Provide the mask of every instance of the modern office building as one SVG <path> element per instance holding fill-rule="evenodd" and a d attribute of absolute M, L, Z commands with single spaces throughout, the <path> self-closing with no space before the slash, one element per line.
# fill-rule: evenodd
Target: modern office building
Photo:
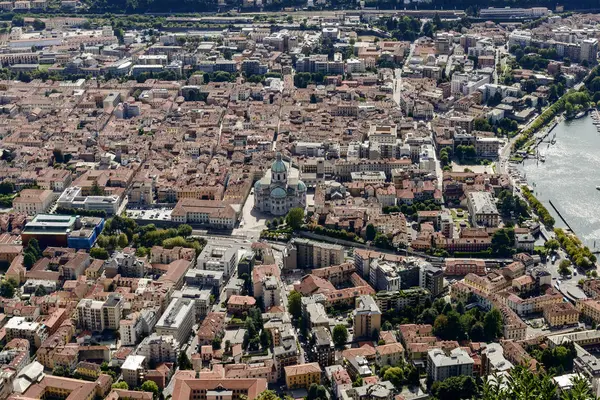
<path fill-rule="evenodd" d="M 186 343 L 192 330 L 192 327 L 195 321 L 195 307 L 193 299 L 181 298 L 173 299 L 161 317 L 155 327 L 156 334 L 166 336 L 171 335 L 180 343 Z"/>

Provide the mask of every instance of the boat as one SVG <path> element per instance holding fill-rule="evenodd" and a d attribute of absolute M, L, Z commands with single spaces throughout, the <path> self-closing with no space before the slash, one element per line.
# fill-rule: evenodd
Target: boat
<path fill-rule="evenodd" d="M 540 155 L 539 158 L 539 159 L 541 162 L 545 162 L 546 160 L 546 159 L 544 155 Z"/>
<path fill-rule="evenodd" d="M 600 186 L 596 186 L 596 190 L 599 190 L 600 192 Z"/>
<path fill-rule="evenodd" d="M 578 113 L 574 116 L 574 119 L 579 119 L 583 117 L 584 115 L 585 117 L 586 112 L 584 111 L 582 111 Z"/>

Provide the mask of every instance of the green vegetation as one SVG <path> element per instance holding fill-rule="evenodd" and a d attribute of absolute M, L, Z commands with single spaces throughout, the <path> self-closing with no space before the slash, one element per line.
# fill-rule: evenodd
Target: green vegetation
<path fill-rule="evenodd" d="M 157 384 L 153 381 L 148 380 L 144 382 L 143 382 L 141 386 L 140 385 L 140 390 L 144 392 L 149 392 L 153 394 L 153 399 L 157 399 L 159 394 L 159 389 Z"/>
<path fill-rule="evenodd" d="M 412 323 L 433 325 L 435 334 L 444 340 L 461 340 L 484 341 L 488 342 L 493 341 L 501 336 L 503 325 L 502 318 L 499 311 L 495 309 L 485 312 L 476 307 L 466 311 L 463 303 L 449 304 L 442 298 L 434 301 L 426 300 L 414 306 L 409 306 L 398 309 L 390 309 L 382 314 L 382 323 L 388 327 L 387 321 L 393 326 Z"/>
<path fill-rule="evenodd" d="M 128 390 L 129 388 L 128 384 L 124 381 L 119 381 L 121 382 L 114 383 L 111 388 L 120 389 Z"/>
<path fill-rule="evenodd" d="M 437 381 L 432 384 L 431 389 L 432 394 L 436 399 L 451 400 L 455 400 L 477 398 L 478 392 L 478 387 L 473 377 L 463 375 L 461 376 L 450 377 L 442 381 Z"/>
<path fill-rule="evenodd" d="M 553 227 L 555 222 L 554 218 L 550 214 L 546 208 L 533 194 L 526 186 L 522 186 L 521 190 L 524 196 L 540 219 L 543 224 L 549 228 Z"/>
<path fill-rule="evenodd" d="M 289 293 L 288 299 L 288 311 L 295 320 L 301 317 L 302 310 L 301 302 L 302 294 L 294 290 Z"/>
<path fill-rule="evenodd" d="M 106 218 L 106 212 L 103 210 L 94 210 L 76 209 L 72 208 L 56 207 L 56 214 L 67 215 L 74 215 L 94 217 Z"/>
<path fill-rule="evenodd" d="M 271 342 L 270 335 L 263 328 L 263 323 L 261 309 L 254 307 L 250 309 L 245 321 L 244 327 L 246 331 L 244 337 L 242 347 L 247 350 L 254 351 L 258 351 L 262 345 L 263 350 L 269 349 Z"/>
<path fill-rule="evenodd" d="M 499 193 L 498 198 L 498 209 L 501 214 L 505 218 L 512 218 L 519 221 L 528 217 L 528 210 L 529 208 L 526 202 L 517 196 L 512 194 L 512 191 L 504 190 Z"/>
<path fill-rule="evenodd" d="M 297 230 L 301 227 L 304 222 L 304 209 L 302 208 L 292 208 L 287 214 L 285 220 L 286 224 L 290 226 L 293 230 Z"/>
<path fill-rule="evenodd" d="M 34 238 L 29 240 L 27 247 L 24 250 L 23 255 L 24 253 L 24 258 L 23 263 L 26 268 L 29 269 L 34 265 L 36 261 L 42 257 L 42 252 L 39 246 L 39 242 Z"/>
<path fill-rule="evenodd" d="M 328 392 L 325 386 L 314 383 L 310 385 L 306 399 L 309 400 L 327 400 L 329 399 Z"/>
<path fill-rule="evenodd" d="M 555 375 L 553 374 L 560 375 L 573 370 L 573 361 L 577 354 L 572 342 L 565 342 L 565 343 L 552 349 L 549 348 L 541 349 L 537 347 L 532 349 L 529 353 L 547 369 L 550 374 Z"/>
<path fill-rule="evenodd" d="M 201 252 L 205 244 L 204 240 L 189 237 L 192 233 L 192 227 L 186 224 L 179 225 L 177 229 L 173 228 L 167 229 L 157 229 L 155 225 L 151 224 L 143 226 L 138 226 L 136 222 L 130 218 L 116 216 L 105 221 L 105 226 L 102 234 L 98 236 L 97 246 L 108 251 L 126 247 L 131 244 L 137 249 L 140 256 L 148 253 L 148 249 L 154 246 L 159 245 L 169 249 L 178 246 L 195 249 L 197 255 Z"/>
<path fill-rule="evenodd" d="M 323 73 L 317 73 L 299 72 L 294 75 L 294 85 L 298 88 L 306 88 L 310 84 L 323 84 L 325 76 Z"/>
<path fill-rule="evenodd" d="M 304 228 L 308 231 L 327 236 L 339 239 L 350 241 L 354 241 L 360 243 L 364 243 L 364 240 L 360 236 L 355 233 L 344 230 L 332 229 L 324 227 L 320 225 L 312 224 L 307 224 Z"/>
<path fill-rule="evenodd" d="M 344 324 L 339 324 L 334 327 L 332 337 L 333 337 L 333 341 L 336 347 L 339 349 L 343 348 L 347 342 L 348 338 L 348 332 Z"/>
<path fill-rule="evenodd" d="M 181 350 L 178 356 L 177 363 L 179 369 L 184 370 L 192 370 L 192 364 L 187 355 L 185 351 Z"/>
<path fill-rule="evenodd" d="M 558 272 L 563 276 L 572 274 L 571 273 L 571 268 L 570 270 L 571 262 L 565 259 L 561 261 L 558 268 Z"/>
<path fill-rule="evenodd" d="M 396 213 L 400 212 L 404 214 L 407 218 L 411 218 L 416 220 L 418 216 L 418 211 L 430 211 L 441 210 L 441 206 L 433 200 L 429 198 L 429 200 L 420 201 L 416 201 L 411 205 L 403 204 L 400 206 L 389 206 L 383 207 L 382 212 L 385 214 Z"/>
<path fill-rule="evenodd" d="M 561 246 L 565 250 L 573 264 L 578 267 L 586 269 L 592 266 L 596 261 L 596 257 L 587 246 L 583 246 L 580 240 L 573 235 L 568 234 L 558 227 L 554 231 Z"/>
<path fill-rule="evenodd" d="M 388 365 L 384 365 L 379 371 L 379 376 L 385 381 L 390 381 L 395 386 L 397 390 L 401 390 L 404 385 L 414 386 L 419 384 L 419 373 L 417 369 L 414 365 L 401 362 L 394 366 Z"/>
<path fill-rule="evenodd" d="M 493 233 L 491 244 L 492 245 L 491 249 L 493 254 L 499 256 L 504 257 L 508 257 L 512 255 L 515 251 L 514 247 L 515 239 L 514 228 L 504 228 L 500 229 Z"/>

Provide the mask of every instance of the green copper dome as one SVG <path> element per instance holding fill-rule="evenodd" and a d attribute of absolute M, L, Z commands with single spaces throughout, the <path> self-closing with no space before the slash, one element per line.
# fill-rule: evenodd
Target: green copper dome
<path fill-rule="evenodd" d="M 277 187 L 271 191 L 271 197 L 280 199 L 281 198 L 285 198 L 287 195 L 286 191 L 283 188 Z"/>
<path fill-rule="evenodd" d="M 271 168 L 272 172 L 275 173 L 285 173 L 287 170 L 287 168 L 282 160 L 281 154 L 277 152 L 276 160 L 272 163 Z"/>

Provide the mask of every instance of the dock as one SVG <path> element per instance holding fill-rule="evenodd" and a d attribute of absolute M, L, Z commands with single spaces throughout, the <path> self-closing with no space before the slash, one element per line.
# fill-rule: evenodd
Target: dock
<path fill-rule="evenodd" d="M 598 132 L 600 133 L 600 113 L 597 109 L 593 109 L 591 113 L 591 116 L 594 124 Z"/>

